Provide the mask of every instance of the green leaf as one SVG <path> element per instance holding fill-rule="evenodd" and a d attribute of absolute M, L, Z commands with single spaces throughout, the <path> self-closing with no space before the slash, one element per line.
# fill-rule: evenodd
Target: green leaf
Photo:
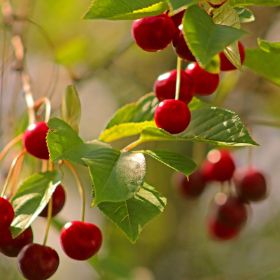
<path fill-rule="evenodd" d="M 140 153 L 122 153 L 109 147 L 105 147 L 94 152 L 91 156 L 83 159 L 89 168 L 94 188 L 94 198 L 93 203 L 98 204 L 102 202 L 117 202 L 126 200 L 132 197 L 140 188 L 143 184 L 146 171 L 145 157 Z"/>
<path fill-rule="evenodd" d="M 107 125 L 106 128 L 107 129 L 119 124 L 133 122 L 138 122 L 149 121 L 153 120 L 154 114 L 154 112 L 159 102 L 154 93 L 149 93 L 138 100 L 137 102 L 126 105 L 118 110 L 114 115 Z"/>
<path fill-rule="evenodd" d="M 15 217 L 12 223 L 12 233 L 14 237 L 15 237 L 22 233 L 26 229 L 30 226 L 37 217 L 46 206 L 56 188 L 60 183 L 60 178 L 56 172 L 47 172 L 45 173 L 37 173 L 33 175 L 28 178 L 20 185 L 18 190 L 12 200 L 12 204 L 15 212 Z"/>
<path fill-rule="evenodd" d="M 170 4 L 171 4 L 173 9 L 175 10 L 180 8 L 183 7 L 187 7 L 195 4 L 198 3 L 199 0 L 169 0 Z"/>
<path fill-rule="evenodd" d="M 206 67 L 210 62 L 212 58 L 226 47 L 240 38 L 245 32 L 239 29 L 227 26 L 215 24 L 212 19 L 205 11 L 201 9 L 197 6 L 192 6 L 186 10 L 183 21 L 183 29 L 184 35 L 189 46 L 192 52 L 195 56 L 202 67 Z"/>
<path fill-rule="evenodd" d="M 78 93 L 75 87 L 76 86 L 71 85 L 66 88 L 66 90 L 64 96 L 62 100 L 62 107 L 61 109 L 62 119 L 72 127 L 75 131 L 79 132 L 79 127 L 81 115 L 81 105 Z"/>
<path fill-rule="evenodd" d="M 258 39 L 258 44 L 261 50 L 262 49 L 263 51 L 270 52 L 274 52 L 280 54 L 280 42 L 272 42 L 260 39 L 259 37 Z"/>
<path fill-rule="evenodd" d="M 84 17 L 86 19 L 104 19 L 115 20 L 126 19 L 124 20 L 141 18 L 143 17 L 160 14 L 168 9 L 168 4 L 166 0 L 132 0 L 134 1 L 128 0 L 93 0 L 89 9 Z"/>
<path fill-rule="evenodd" d="M 246 8 L 237 8 L 239 7 L 235 8 L 235 9 L 237 12 L 239 16 L 241 24 L 242 23 L 249 23 L 255 21 L 255 17 L 253 12 L 250 10 Z"/>
<path fill-rule="evenodd" d="M 246 56 L 245 60 L 244 65 L 257 74 L 263 77 L 279 86 L 280 86 L 280 58 L 279 49 L 275 46 L 277 45 L 272 46 L 272 45 L 268 46 L 267 43 L 265 48 L 263 44 L 261 47 L 267 49 L 265 50 L 259 48 L 253 49 L 246 49 Z"/>
<path fill-rule="evenodd" d="M 230 4 L 233 6 L 239 6 L 237 7 L 244 6 L 280 6 L 280 0 L 230 0 Z"/>
<path fill-rule="evenodd" d="M 172 135 L 161 129 L 155 128 L 148 128 L 143 131 L 140 138 L 141 142 L 160 141 L 185 141 L 206 142 L 210 144 L 226 146 L 244 146 L 257 145 L 255 141 L 250 136 L 247 129 L 242 123 L 238 115 L 228 110 L 215 107 L 205 106 L 192 112 L 192 121 L 186 131 L 178 135 Z"/>
<path fill-rule="evenodd" d="M 162 196 L 152 187 L 145 183 L 144 185 L 134 197 L 128 200 L 117 203 L 101 203 L 98 208 L 114 223 L 124 232 L 131 242 L 135 242 L 138 238 L 145 225 L 152 219 L 161 213 L 162 213 L 166 205 L 166 199 Z"/>
<path fill-rule="evenodd" d="M 153 158 L 163 164 L 178 172 L 182 172 L 183 173 L 187 176 L 191 174 L 195 169 L 196 168 L 196 164 L 189 158 L 180 154 L 172 152 L 167 151 L 149 150 L 143 150 L 141 152 Z"/>

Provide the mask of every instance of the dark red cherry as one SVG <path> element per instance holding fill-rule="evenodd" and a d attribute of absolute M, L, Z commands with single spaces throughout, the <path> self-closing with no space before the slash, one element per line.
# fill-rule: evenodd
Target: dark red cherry
<path fill-rule="evenodd" d="M 62 209 L 65 203 L 66 196 L 65 191 L 62 185 L 58 185 L 52 196 L 52 217 L 58 214 Z M 41 217 L 47 217 L 48 215 L 48 204 L 40 214 Z"/>
<path fill-rule="evenodd" d="M 177 28 L 182 24 L 182 20 L 185 12 L 185 9 L 177 13 L 172 16 L 171 17 L 172 20 L 174 24 Z"/>
<path fill-rule="evenodd" d="M 59 257 L 56 251 L 50 247 L 33 243 L 35 244 L 30 244 L 24 247 L 20 253 L 18 259 L 19 266 L 20 270 L 25 278 L 29 280 L 42 280 L 50 278 L 57 270 L 59 263 Z"/>
<path fill-rule="evenodd" d="M 212 179 L 221 182 L 227 181 L 231 180 L 235 170 L 235 165 L 234 160 L 230 152 L 226 150 L 212 150 L 208 153 L 207 157 L 207 161 L 208 161 L 211 166 L 212 164 L 211 170 L 212 174 L 209 175 Z"/>
<path fill-rule="evenodd" d="M 222 223 L 231 227 L 240 227 L 246 223 L 248 217 L 247 208 L 247 207 L 239 198 L 231 196 L 229 196 L 223 201 L 219 204 L 216 205 L 216 219 Z"/>
<path fill-rule="evenodd" d="M 62 247 L 65 253 L 71 258 L 77 260 L 87 260 L 98 252 L 101 246 L 102 242 L 102 234 L 99 228 L 94 224 L 78 221 L 73 221 L 66 224 L 65 225 L 61 232 L 60 239 Z"/>
<path fill-rule="evenodd" d="M 220 69 L 223 71 L 227 71 L 236 70 L 236 68 L 229 60 L 224 53 L 225 52 L 222 52 L 219 54 L 220 58 Z M 240 42 L 238 42 L 238 46 L 239 50 L 241 64 L 243 64 L 243 63 L 245 59 L 245 50 L 244 45 Z"/>
<path fill-rule="evenodd" d="M 48 131 L 48 127 L 46 123 L 44 122 L 39 122 L 34 124 L 30 125 L 24 134 L 23 138 L 23 142 L 24 146 L 28 153 L 40 159 L 45 159 L 45 160 L 49 159 L 49 154 L 46 139 Z"/>
<path fill-rule="evenodd" d="M 264 199 L 267 195 L 267 186 L 265 177 L 263 173 L 253 168 L 247 168 L 249 169 L 239 170 L 235 173 L 234 179 L 238 196 L 245 201 L 259 201 Z"/>
<path fill-rule="evenodd" d="M 155 111 L 155 116 L 154 116 L 157 127 L 161 128 L 172 134 L 176 134 L 184 131 L 188 126 L 190 122 L 191 116 L 190 111 L 186 104 L 182 101 L 173 99 L 169 99 L 162 101 L 158 106 Z"/>
<path fill-rule="evenodd" d="M 188 61 L 196 61 L 196 60 L 191 51 L 187 45 L 187 44 L 182 31 L 180 29 L 179 31 L 172 41 L 176 54 L 181 58 Z"/>
<path fill-rule="evenodd" d="M 211 163 L 207 160 L 205 160 L 202 165 L 201 168 L 201 172 L 204 179 L 207 183 L 210 182 L 215 181 L 215 178 L 213 176 L 213 164 Z"/>
<path fill-rule="evenodd" d="M 154 86 L 154 90 L 156 95 L 160 102 L 166 99 L 174 99 L 175 97 L 176 88 L 177 72 L 178 71 L 174 70 L 173 71 L 165 73 L 159 76 L 155 82 Z M 183 71 L 181 71 L 181 76 L 180 91 L 179 100 L 189 103 L 191 100 L 193 96 L 194 91 L 194 87 L 193 82 L 189 75 L 188 75 Z"/>
<path fill-rule="evenodd" d="M 181 173 L 178 173 L 176 177 L 177 185 L 182 195 L 187 198 L 196 198 L 200 196 L 204 190 L 206 186 L 206 182 L 200 170 L 197 170 L 188 177 Z"/>
<path fill-rule="evenodd" d="M 168 46 L 171 42 L 176 32 L 176 28 L 171 18 L 166 14 L 161 14 L 161 15 L 142 18 L 137 20 L 133 22 L 132 27 L 132 35 L 136 42 L 139 47 L 146 51 L 153 52 L 157 51 L 162 50 Z"/>
<path fill-rule="evenodd" d="M 209 234 L 212 239 L 223 241 L 229 240 L 234 238 L 239 234 L 240 230 L 241 229 L 237 227 L 233 227 L 223 223 L 220 221 L 216 219 L 212 218 L 213 219 L 209 219 L 207 227 L 208 231 Z"/>
<path fill-rule="evenodd" d="M 9 228 L 7 229 L 1 229 L 0 232 L 0 252 L 7 256 L 12 257 L 16 257 L 24 246 L 33 242 L 33 233 L 31 228 L 26 229 L 25 231 L 15 238 L 13 239 Z"/>
<path fill-rule="evenodd" d="M 219 84 L 219 74 L 216 74 L 208 72 L 204 69 L 199 66 L 198 63 L 194 62 L 195 63 L 192 63 L 187 66 L 186 73 L 190 75 L 194 82 L 195 90 L 195 94 L 200 95 L 209 95 L 215 92 Z"/>
<path fill-rule="evenodd" d="M 2 227 L 6 228 L 10 228 L 9 227 L 12 222 L 14 218 L 14 212 L 13 207 L 10 202 L 6 199 L 2 197 L 0 197 L 0 231 Z"/>

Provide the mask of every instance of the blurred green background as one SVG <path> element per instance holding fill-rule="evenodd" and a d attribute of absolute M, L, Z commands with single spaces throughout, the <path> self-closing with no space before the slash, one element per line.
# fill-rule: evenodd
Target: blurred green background
<path fill-rule="evenodd" d="M 225 242 L 211 241 L 207 235 L 205 221 L 209 205 L 219 186 L 211 185 L 199 200 L 191 201 L 183 199 L 172 184 L 172 172 L 153 161 L 148 161 L 149 169 L 147 180 L 168 198 L 168 206 L 165 212 L 149 224 L 136 244 L 132 245 L 118 229 L 107 220 L 100 216 L 97 210 L 87 209 L 87 219 L 100 225 L 104 236 L 104 245 L 98 257 L 93 258 L 90 263 L 72 261 L 65 257 L 59 248 L 58 233 L 55 229 L 51 230 L 50 244 L 59 250 L 61 265 L 52 279 L 86 280 L 90 279 L 179 280 L 213 280 L 280 279 L 280 211 L 279 170 L 280 166 L 279 149 L 280 131 L 273 128 L 252 126 L 248 123 L 255 139 L 262 145 L 253 150 L 253 163 L 266 173 L 270 188 L 270 195 L 266 200 L 252 207 L 252 217 L 237 240 Z M 23 31 L 27 53 L 27 64 L 36 98 L 47 95 L 52 98 L 54 114 L 58 111 L 65 87 L 74 81 L 79 91 L 82 105 L 81 135 L 85 140 L 96 139 L 114 111 L 122 105 L 136 100 L 146 93 L 151 92 L 154 80 L 162 73 L 175 68 L 176 58 L 171 47 L 161 53 L 145 53 L 134 44 L 130 35 L 130 21 L 86 21 L 81 19 L 89 5 L 89 1 L 73 0 L 51 0 L 45 1 L 19 0 L 13 2 L 16 13 L 22 19 L 18 24 L 18 28 Z M 280 89 L 245 69 L 241 73 L 237 72 L 222 75 L 222 83 L 219 91 L 210 101 L 234 110 L 245 120 L 252 118 L 277 120 L 280 116 Z M 1 123 L 0 148 L 13 136 L 25 109 L 18 74 L 12 70 L 13 63 L 9 32 L 1 25 L 0 39 L 2 59 L 1 70 L 4 75 L 0 125 Z M 280 10 L 276 8 L 259 8 L 254 10 L 257 22 L 243 26 L 249 32 L 243 41 L 246 47 L 255 47 L 257 36 L 269 40 L 280 41 Z M 77 219 L 80 211 L 79 198 L 71 177 L 66 174 L 64 184 L 68 192 L 68 201 L 60 216 L 64 220 Z M 0 280 L 21 279 L 17 271 L 16 261 L 0 255 Z M 180 144 L 167 147 L 193 157 L 199 162 L 207 147 Z M 38 219 L 34 225 L 35 241 L 42 242 L 46 221 Z M 247 164 L 248 149 L 234 150 L 234 155 L 240 167 Z M 1 183 L 6 174 L 12 155 L 1 166 Z M 90 202 L 90 186 L 87 176 L 82 176 L 88 189 L 88 202 Z M 168 144 L 151 144 L 162 148 Z M 114 145 L 121 147 L 125 143 L 119 142 Z"/>

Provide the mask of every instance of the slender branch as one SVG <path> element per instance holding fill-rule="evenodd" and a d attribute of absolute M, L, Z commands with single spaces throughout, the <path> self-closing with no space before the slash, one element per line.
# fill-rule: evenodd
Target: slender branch
<path fill-rule="evenodd" d="M 81 220 L 84 221 L 85 219 L 85 215 L 86 197 L 85 190 L 81 182 L 81 180 L 76 170 L 73 165 L 69 162 L 68 161 L 64 161 L 64 163 L 71 172 L 73 175 L 76 181 L 77 186 L 79 191 L 82 202 L 82 211 Z"/>
<path fill-rule="evenodd" d="M 143 143 L 144 142 L 140 139 L 137 140 L 131 143 L 125 147 L 120 151 L 124 152 L 127 152 L 133 149 Z"/>
<path fill-rule="evenodd" d="M 48 122 L 50 118 L 51 112 L 51 104 L 50 100 L 46 97 L 44 97 L 40 98 L 40 99 L 36 101 L 34 107 L 36 112 L 43 104 L 45 107 L 45 122 Z"/>
<path fill-rule="evenodd" d="M 22 140 L 23 134 L 21 134 L 17 136 L 8 143 L 3 149 L 0 153 L 0 161 L 4 160 L 3 159 L 12 147 Z"/>
<path fill-rule="evenodd" d="M 11 27 L 12 31 L 12 37 L 11 42 L 14 52 L 17 63 L 17 70 L 20 72 L 22 85 L 28 112 L 29 120 L 29 124 L 35 123 L 36 119 L 35 117 L 34 104 L 33 94 L 31 90 L 30 78 L 24 67 L 25 53 L 23 41 L 22 36 L 16 31 L 15 26 L 15 21 L 13 15 L 14 14 L 13 9 L 9 0 L 1 0 L 2 8 L 2 12 L 4 20 L 7 26 Z"/>

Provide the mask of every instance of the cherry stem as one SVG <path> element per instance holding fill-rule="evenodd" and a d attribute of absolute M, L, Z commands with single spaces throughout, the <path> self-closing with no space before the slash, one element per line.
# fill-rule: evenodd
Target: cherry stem
<path fill-rule="evenodd" d="M 131 143 L 121 150 L 121 152 L 127 152 L 133 149 L 143 143 L 144 142 L 140 139 L 137 140 Z"/>
<path fill-rule="evenodd" d="M 25 155 L 26 151 L 25 149 L 23 150 L 22 150 L 20 154 L 17 155 L 17 157 L 15 157 L 10 167 L 9 172 L 7 177 L 2 191 L 1 196 L 2 197 L 4 196 L 6 192 L 10 182 L 13 177 L 14 173 L 15 170 L 21 158 Z"/>
<path fill-rule="evenodd" d="M 176 85 L 175 100 L 179 100 L 180 94 L 181 77 L 182 59 L 181 58 L 177 57 L 177 74 Z"/>
<path fill-rule="evenodd" d="M 47 223 L 44 239 L 43 243 L 44 247 L 47 243 L 50 227 L 51 225 L 52 215 L 53 201 L 52 197 L 51 197 L 48 204 Z"/>
<path fill-rule="evenodd" d="M 82 184 L 79 176 L 75 168 L 70 162 L 66 161 L 64 161 L 65 165 L 66 165 L 73 175 L 76 181 L 76 182 L 79 192 L 82 202 L 82 211 L 81 219 L 84 223 L 85 220 L 85 215 L 86 197 L 85 190 Z"/>
<path fill-rule="evenodd" d="M 22 140 L 22 138 L 23 134 L 21 134 L 17 136 L 8 143 L 3 149 L 0 154 L 0 161 L 2 161 L 11 148 L 15 145 Z"/>
<path fill-rule="evenodd" d="M 40 109 L 39 108 L 43 105 L 45 106 L 45 122 L 47 123 L 49 121 L 51 113 L 51 104 L 50 100 L 46 97 L 43 97 L 36 101 L 36 102 L 34 106 L 34 107 L 36 111 Z"/>

